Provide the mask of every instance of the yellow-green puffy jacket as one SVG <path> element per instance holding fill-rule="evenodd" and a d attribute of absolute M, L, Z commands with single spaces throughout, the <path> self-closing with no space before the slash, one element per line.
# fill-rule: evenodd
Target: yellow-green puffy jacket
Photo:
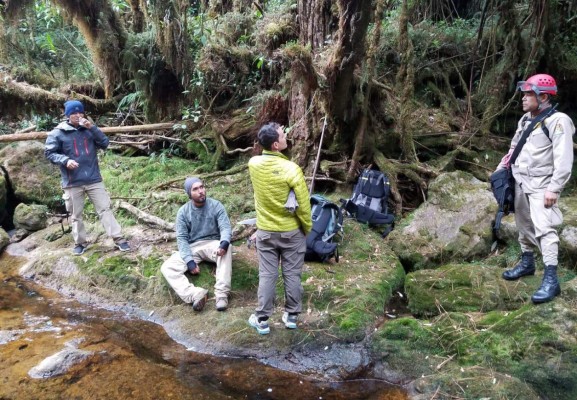
<path fill-rule="evenodd" d="M 276 232 L 286 232 L 300 228 L 307 234 L 312 229 L 310 198 L 302 170 L 298 165 L 288 159 L 282 153 L 264 150 L 261 156 L 252 157 L 248 163 L 250 176 L 253 185 L 257 218 L 257 229 Z M 291 213 L 284 208 L 290 189 L 294 190 L 299 206 L 294 214 Z"/>

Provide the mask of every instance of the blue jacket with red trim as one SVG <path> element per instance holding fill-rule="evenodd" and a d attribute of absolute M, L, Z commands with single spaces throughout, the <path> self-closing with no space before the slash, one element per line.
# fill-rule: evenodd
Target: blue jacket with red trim
<path fill-rule="evenodd" d="M 88 129 L 82 126 L 76 128 L 67 122 L 62 122 L 53 130 L 48 135 L 45 145 L 45 157 L 51 162 L 60 167 L 63 188 L 67 188 L 101 182 L 102 180 L 98 163 L 97 154 L 97 149 L 107 149 L 109 142 L 108 137 L 95 125 Z M 75 160 L 79 164 L 78 168 L 72 170 L 65 168 L 69 159 Z"/>

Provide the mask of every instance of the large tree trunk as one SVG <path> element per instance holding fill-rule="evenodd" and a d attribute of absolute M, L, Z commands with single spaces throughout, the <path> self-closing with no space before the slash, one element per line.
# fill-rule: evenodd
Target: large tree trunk
<path fill-rule="evenodd" d="M 499 21 L 497 25 L 501 31 L 507 35 L 505 40 L 504 47 L 503 56 L 489 74 L 484 76 L 482 82 L 485 82 L 479 91 L 478 96 L 483 96 L 487 102 L 483 115 L 480 129 L 482 134 L 486 136 L 490 134 L 491 127 L 496 118 L 507 109 L 507 105 L 504 106 L 506 96 L 509 90 L 513 76 L 510 71 L 517 71 L 521 63 L 520 54 L 520 48 L 522 44 L 521 32 L 522 28 L 517 21 L 514 9 L 515 0 L 507 0 L 499 3 Z M 535 36 L 534 45 L 532 53 L 533 59 L 529 58 L 527 65 L 534 67 L 537 60 L 535 53 L 537 44 L 542 45 L 542 41 L 537 39 L 543 35 L 543 31 L 537 31 Z"/>
<path fill-rule="evenodd" d="M 314 141 L 316 137 L 315 132 L 320 133 L 318 129 L 320 116 L 318 115 L 321 111 L 318 102 L 314 102 L 313 96 L 317 87 L 317 81 L 315 72 L 312 63 L 312 59 L 309 53 L 302 51 L 302 58 L 292 61 L 290 74 L 291 80 L 289 110 L 288 114 L 289 126 L 291 127 L 290 138 L 293 142 L 292 153 L 292 157 L 295 162 L 303 167 L 307 166 L 313 149 L 311 145 Z"/>
<path fill-rule="evenodd" d="M 82 34 L 93 57 L 94 62 L 102 78 L 106 98 L 112 98 L 115 88 L 123 84 L 119 55 L 125 46 L 126 34 L 123 25 L 107 0 L 52 0 L 59 6 L 73 17 L 74 22 Z"/>
<path fill-rule="evenodd" d="M 143 32 L 146 18 L 146 0 L 127 0 L 131 8 L 132 22 L 132 32 L 139 33 Z"/>
<path fill-rule="evenodd" d="M 299 40 L 304 45 L 310 45 L 313 52 L 319 50 L 324 46 L 325 38 L 329 31 L 329 26 L 331 19 L 331 1 L 327 0 L 302 0 L 298 2 L 298 10 L 300 29 Z"/>
<path fill-rule="evenodd" d="M 362 157 L 365 153 L 365 145 L 370 114 L 369 103 L 373 86 L 373 77 L 375 74 L 375 68 L 380 42 L 381 34 L 381 30 L 377 23 L 372 33 L 370 44 L 365 65 L 365 71 L 362 75 L 367 77 L 365 82 L 361 83 L 364 87 L 362 102 L 362 106 L 360 112 L 360 121 L 355 132 L 355 144 L 351 161 L 347 176 L 347 181 L 353 181 L 357 174 L 357 169 L 359 169 L 359 163 Z M 384 5 L 384 0 L 377 0 L 376 9 L 374 17 L 374 21 L 381 21 L 383 17 Z"/>
<path fill-rule="evenodd" d="M 331 90 L 328 96 L 330 115 L 337 120 L 351 121 L 356 110 L 352 110 L 351 101 L 353 97 L 354 73 L 356 67 L 365 55 L 365 38 L 371 15 L 372 1 L 368 0 L 339 0 L 338 3 L 340 15 L 339 28 L 334 46 L 334 50 L 325 73 Z"/>
<path fill-rule="evenodd" d="M 186 12 L 188 5 L 188 1 L 184 0 L 155 0 L 151 2 L 152 6 L 150 10 L 155 24 L 156 38 L 157 45 L 161 52 L 167 65 L 176 76 L 189 75 L 191 66 L 187 64 L 190 59 L 188 51 L 189 46 L 188 42 Z"/>
<path fill-rule="evenodd" d="M 416 161 L 417 159 L 415 147 L 413 139 L 413 133 L 410 128 L 410 120 L 413 110 L 412 106 L 414 90 L 414 59 L 412 42 L 409 36 L 408 29 L 409 14 L 407 0 L 403 0 L 400 20 L 399 25 L 399 53 L 402 54 L 401 64 L 397 76 L 397 80 L 398 92 L 402 94 L 400 103 L 401 111 L 398 126 L 398 131 L 400 138 L 401 151 L 405 160 L 412 161 Z"/>

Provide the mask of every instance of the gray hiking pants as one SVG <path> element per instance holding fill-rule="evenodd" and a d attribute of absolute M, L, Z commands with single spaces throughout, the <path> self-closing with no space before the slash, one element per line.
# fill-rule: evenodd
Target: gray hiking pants
<path fill-rule="evenodd" d="M 303 288 L 301 282 L 301 276 L 306 248 L 306 237 L 299 228 L 288 232 L 277 232 L 258 230 L 256 237 L 256 244 L 259 262 L 258 306 L 255 310 L 256 317 L 270 317 L 274 309 L 276 283 L 279 275 L 279 261 L 281 266 L 285 295 L 285 311 L 289 313 L 300 313 L 302 309 L 302 302 Z"/>
<path fill-rule="evenodd" d="M 541 250 L 544 265 L 558 265 L 558 248 L 559 238 L 555 227 L 560 225 L 563 221 L 563 216 L 557 204 L 549 208 L 545 208 L 544 203 L 544 192 L 532 193 L 524 193 L 521 185 L 517 183 L 515 190 L 515 220 L 519 233 L 518 240 L 520 244 L 522 252 L 533 252 L 534 246 Z"/>
<path fill-rule="evenodd" d="M 73 187 L 63 189 L 64 193 L 63 197 L 67 210 L 71 215 L 72 234 L 74 239 L 75 245 L 87 245 L 87 237 L 85 227 L 83 221 L 83 213 L 86 195 L 92 203 L 107 234 L 116 242 L 120 242 L 124 241 L 121 231 L 121 228 L 114 216 L 112 212 L 110 198 L 102 181 L 92 184 Z"/>

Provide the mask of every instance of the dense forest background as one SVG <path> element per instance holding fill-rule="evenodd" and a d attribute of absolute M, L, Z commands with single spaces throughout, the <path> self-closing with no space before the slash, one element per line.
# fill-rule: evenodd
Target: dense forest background
<path fill-rule="evenodd" d="M 390 173 L 394 196 L 399 212 L 412 193 L 418 198 L 439 168 L 439 161 L 483 175 L 495 166 L 487 164 L 488 150 L 503 151 L 521 114 L 519 96 L 515 94 L 515 83 L 535 73 L 549 73 L 558 80 L 560 110 L 574 116 L 577 91 L 577 30 L 571 28 L 577 16 L 577 6 L 573 0 L 336 0 L 18 0 L 0 0 L 0 133 L 8 134 L 27 129 L 48 130 L 61 118 L 63 100 L 76 97 L 86 102 L 88 113 L 102 125 L 139 125 L 163 121 L 175 122 L 173 130 L 124 138 L 124 154 L 175 156 L 204 160 L 207 170 L 228 169 L 240 155 L 252 152 L 255 135 L 262 123 L 273 120 L 286 126 L 291 143 L 291 156 L 310 176 L 321 145 L 319 181 L 327 185 L 353 181 L 360 167 L 372 164 Z"/>

